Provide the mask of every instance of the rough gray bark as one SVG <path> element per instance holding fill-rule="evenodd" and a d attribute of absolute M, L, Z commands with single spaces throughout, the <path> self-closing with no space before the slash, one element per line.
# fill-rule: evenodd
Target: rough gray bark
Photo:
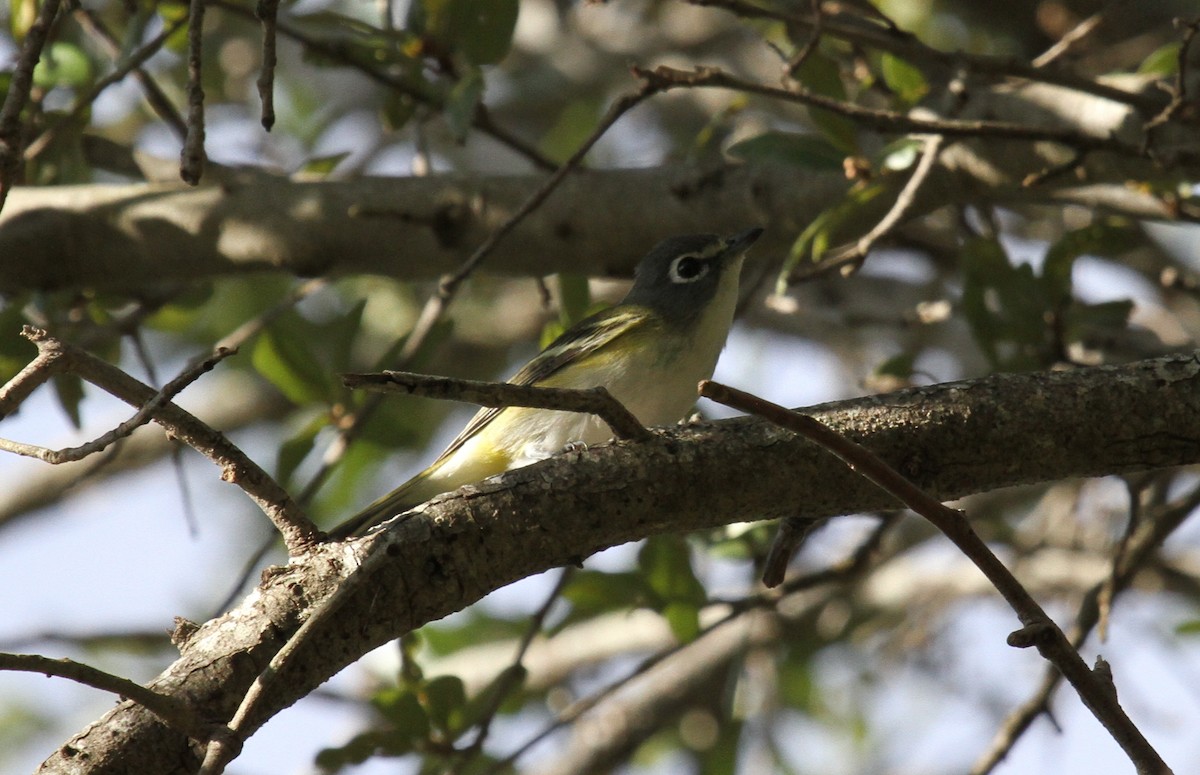
<path fill-rule="evenodd" d="M 823 450 L 755 419 L 741 419 L 665 431 L 648 443 L 616 443 L 551 459 L 435 501 L 422 516 L 396 526 L 370 550 L 387 554 L 378 572 L 351 579 L 365 558 L 371 539 L 323 546 L 287 566 L 266 573 L 261 587 L 235 610 L 202 626 L 183 646 L 181 658 L 150 684 L 157 690 L 186 700 L 215 721 L 229 719 L 249 685 L 284 641 L 344 583 L 356 584 L 352 595 L 334 609 L 274 683 L 250 730 L 299 699 L 370 649 L 465 606 L 500 586 L 555 566 L 577 562 L 603 548 L 663 532 L 696 530 L 730 522 L 790 515 L 816 517 L 892 507 L 891 498 L 871 487 Z M 938 498 L 949 499 L 1006 486 L 1144 470 L 1200 462 L 1200 357 L 1190 354 L 1120 366 L 989 378 L 913 389 L 815 407 L 808 412 L 863 443 Z M 43 773 L 187 773 L 197 768 L 201 749 L 141 708 L 126 701 L 81 732 L 45 761 Z"/>

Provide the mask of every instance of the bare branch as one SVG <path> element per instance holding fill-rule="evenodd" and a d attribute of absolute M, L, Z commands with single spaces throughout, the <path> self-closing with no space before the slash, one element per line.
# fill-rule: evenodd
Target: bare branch
<path fill-rule="evenodd" d="M 384 70 L 370 67 L 334 43 L 327 43 L 293 26 L 276 20 L 273 26 L 276 32 L 300 44 L 310 51 L 350 69 L 356 70 L 371 80 L 390 89 L 436 109 L 443 107 L 435 90 L 417 88 L 415 84 Z M 476 108 L 472 124 L 476 129 L 499 142 L 526 159 L 535 167 L 542 170 L 553 170 L 557 165 L 545 156 L 534 146 L 518 138 L 507 130 L 496 124 L 482 104 Z M 257 19 L 256 12 L 236 3 L 225 0 L 209 0 L 208 4 L 238 16 L 249 19 Z"/>
<path fill-rule="evenodd" d="M 281 533 L 290 555 L 295 556 L 317 542 L 320 532 L 288 495 L 269 475 L 219 432 L 210 428 L 194 416 L 169 401 L 154 410 L 153 419 L 172 434 L 209 458 L 221 468 L 223 480 L 236 484 L 259 506 Z M 14 398 L 24 398 L 35 387 L 49 378 L 51 368 L 76 374 L 129 404 L 139 408 L 154 399 L 159 392 L 130 376 L 123 371 L 37 329 L 26 327 L 24 335 L 39 347 L 39 357 L 0 390 L 0 408 L 12 403 Z"/>
<path fill-rule="evenodd" d="M 924 68 L 940 70 L 946 79 L 963 69 L 997 79 L 1018 79 L 1060 86 L 1135 107 L 1145 115 L 1152 115 L 1162 108 L 1165 100 L 1161 95 L 1136 93 L 1053 68 L 1041 68 L 1014 57 L 986 55 L 960 51 L 948 52 L 929 47 L 909 32 L 881 25 L 854 24 L 828 18 L 823 23 L 825 34 L 899 56 Z M 745 0 L 689 0 L 693 5 L 719 7 L 744 18 L 770 18 L 807 28 L 816 27 L 817 21 L 813 16 L 759 6 Z"/>
<path fill-rule="evenodd" d="M 255 13 L 261 22 L 263 34 L 261 72 L 256 84 L 262 105 L 261 116 L 261 123 L 266 130 L 270 131 L 275 122 L 274 99 L 274 77 L 277 58 L 276 53 L 277 17 L 279 0 L 259 0 Z"/>
<path fill-rule="evenodd" d="M 25 33 L 20 54 L 13 70 L 3 105 L 0 109 L 0 210 L 2 210 L 22 158 L 22 129 L 20 121 L 21 114 L 29 98 L 33 83 L 33 73 L 60 7 L 60 0 L 44 0 L 34 22 Z"/>
<path fill-rule="evenodd" d="M 207 735 L 207 724 L 184 702 L 175 697 L 150 690 L 128 679 L 105 672 L 91 666 L 68 659 L 53 659 L 39 655 L 0 653 L 0 670 L 38 673 L 70 679 L 81 684 L 113 693 L 138 703 L 181 732 L 195 739 L 204 739 Z"/>
<path fill-rule="evenodd" d="M 343 384 L 352 388 L 362 387 L 389 392 L 398 392 L 432 398 L 467 402 L 489 407 L 504 407 L 517 406 L 593 414 L 605 421 L 617 437 L 632 440 L 645 440 L 653 436 L 633 415 L 602 386 L 586 389 L 553 388 L 437 377 L 405 372 L 387 371 L 379 374 L 343 374 Z"/>
<path fill-rule="evenodd" d="M 852 272 L 860 266 L 869 252 L 879 241 L 901 225 L 912 209 L 920 189 L 929 178 L 946 139 L 940 135 L 931 135 L 924 139 L 922 152 L 912 173 L 886 214 L 865 234 L 851 244 L 835 248 L 820 256 L 813 256 L 818 260 L 802 273 L 795 273 L 787 280 L 791 284 L 838 267 L 844 272 Z"/>
<path fill-rule="evenodd" d="M 361 539 L 321 545 L 276 571 L 242 605 L 203 626 L 186 642 L 182 657 L 151 685 L 228 715 L 260 673 L 258 655 L 277 652 L 279 642 L 320 611 L 326 625 L 306 634 L 294 660 L 287 661 L 239 732 L 246 735 L 369 650 L 473 602 L 517 578 L 568 564 L 603 548 L 642 537 L 775 516 L 824 516 L 889 508 L 895 501 L 822 449 L 766 423 L 743 419 L 663 430 L 661 443 L 599 445 L 572 459 L 552 458 L 431 501 L 421 513 Z M 1190 354 L 1126 365 L 1032 374 L 1002 374 L 978 380 L 908 389 L 809 410 L 897 465 L 937 497 L 949 499 L 1004 486 L 1179 465 L 1200 460 L 1200 362 Z M 171 752 L 171 761 L 148 757 L 142 771 L 182 771 L 180 757 L 194 763 L 184 737 L 160 724 L 145 721 L 144 709 L 121 704 L 46 762 L 47 771 L 86 754 L 97 767 L 145 752 Z M 1121 415 L 1122 423 L 1088 423 L 1087 418 Z M 112 738 L 96 731 L 117 728 L 132 731 Z"/>
<path fill-rule="evenodd" d="M 1107 13 L 1111 13 L 1114 7 L 1120 4 L 1126 0 L 1116 0 L 1076 25 L 1045 51 L 1030 62 L 1034 67 L 1043 68 L 1051 64 L 1069 52 L 1073 47 L 1092 33 L 1104 22 Z"/>
<path fill-rule="evenodd" d="M 160 408 L 223 360 L 237 351 L 218 347 L 213 354 L 185 370 L 160 390 L 148 401 L 142 404 L 135 414 L 115 428 L 80 446 L 56 450 L 0 439 L 0 449 L 24 456 L 33 457 L 53 465 L 77 461 L 103 450 L 117 441 L 130 435 L 138 428 L 151 421 Z"/>
<path fill-rule="evenodd" d="M 1102 137 L 1086 134 L 1071 128 L 1032 125 L 1001 121 L 981 120 L 919 118 L 906 114 L 870 108 L 820 95 L 798 85 L 785 89 L 742 79 L 715 67 L 697 67 L 687 71 L 660 65 L 653 70 L 635 68 L 634 72 L 661 92 L 677 88 L 724 88 L 817 107 L 842 115 L 865 127 L 881 132 L 896 133 L 939 134 L 949 137 L 985 137 L 1034 141 L 1045 140 L 1057 142 L 1082 150 L 1105 150 L 1132 157 L 1144 157 L 1141 149 L 1112 137 Z"/>
<path fill-rule="evenodd" d="M 188 72 L 187 93 L 188 106 L 187 119 L 187 133 L 181 152 L 180 176 L 187 184 L 196 185 L 200 182 L 206 160 L 205 143 L 205 126 L 204 93 L 202 83 L 203 71 L 203 25 L 207 0 L 189 0 L 187 67 Z"/>
<path fill-rule="evenodd" d="M 1068 637 L 1075 648 L 1080 648 L 1100 619 L 1102 609 L 1101 600 L 1107 588 L 1111 599 L 1128 587 L 1137 573 L 1150 561 L 1158 547 L 1200 506 L 1200 487 L 1139 520 L 1139 527 L 1127 540 L 1123 540 L 1119 551 L 1114 554 L 1112 571 L 1106 579 L 1095 586 L 1084 596 Z M 995 769 L 1037 717 L 1048 711 L 1051 697 L 1061 682 L 1062 674 L 1053 667 L 1048 667 L 1038 687 L 1028 699 L 1012 711 L 1000 726 L 988 747 L 971 768 L 970 775 L 987 775 Z"/>
<path fill-rule="evenodd" d="M 461 285 L 495 249 L 502 239 L 551 195 L 571 172 L 577 168 L 594 145 L 624 114 L 659 91 L 653 86 L 645 83 L 641 88 L 616 100 L 590 134 L 563 164 L 541 183 L 509 217 L 488 235 L 456 272 L 442 279 L 437 290 L 426 302 L 399 356 L 401 363 L 408 363 L 417 353 L 454 298 Z"/>
<path fill-rule="evenodd" d="M 929 521 L 951 540 L 986 576 L 1017 614 L 1023 627 L 1009 635 L 1008 644 L 1021 648 L 1036 646 L 1043 657 L 1056 666 L 1073 686 L 1084 703 L 1125 751 L 1140 773 L 1159 775 L 1171 772 L 1166 764 L 1121 708 L 1110 681 L 1102 681 L 1087 665 L 1065 635 L 1028 592 L 971 528 L 962 512 L 949 508 L 917 487 L 874 454 L 811 417 L 794 412 L 747 393 L 710 381 L 701 382 L 700 395 L 741 410 L 755 414 L 803 436 L 836 455 L 851 468 L 894 496 Z"/>
<path fill-rule="evenodd" d="M 142 67 L 149 58 L 159 52 L 170 36 L 186 23 L 186 19 L 177 19 L 164 25 L 160 33 L 131 54 L 126 60 L 119 62 L 113 72 L 100 79 L 84 94 L 78 96 L 70 110 L 29 144 L 23 155 L 25 161 L 33 160 L 49 147 L 61 132 L 73 126 L 92 105 L 102 92 L 110 86 L 123 80 L 132 73 L 142 88 L 148 102 L 159 116 L 183 139 L 186 135 L 186 126 L 164 92 Z M 121 52 L 119 45 L 96 13 L 86 8 L 80 8 L 76 11 L 84 28 L 92 30 L 94 35 L 109 51 L 112 56 L 119 56 Z"/>

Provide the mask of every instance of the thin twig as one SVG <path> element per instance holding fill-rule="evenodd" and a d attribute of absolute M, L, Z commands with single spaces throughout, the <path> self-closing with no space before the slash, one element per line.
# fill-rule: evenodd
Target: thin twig
<path fill-rule="evenodd" d="M 1111 575 L 1113 597 L 1128 588 L 1134 577 L 1153 556 L 1158 547 L 1200 506 L 1200 487 L 1174 503 L 1162 506 L 1155 514 L 1147 514 L 1140 522 L 1141 526 L 1113 558 L 1114 568 Z M 1047 668 L 1039 686 L 1029 698 L 1011 712 L 1000 726 L 988 747 L 971 768 L 968 775 L 990 775 L 1037 717 L 1048 712 L 1050 698 L 1061 682 L 1063 675 L 1052 666 Z M 1109 580 L 1105 579 L 1084 595 L 1068 637 L 1074 647 L 1080 648 L 1100 619 L 1100 597 Z"/>
<path fill-rule="evenodd" d="M 502 672 L 493 688 L 488 704 L 482 714 L 482 719 L 478 724 L 478 732 L 470 744 L 461 752 L 462 758 L 468 761 L 480 752 L 489 734 L 492 723 L 501 706 L 516 689 L 523 683 L 526 672 L 524 660 L 536 636 L 541 632 L 546 618 L 574 573 L 574 568 L 568 567 L 562 569 L 557 581 L 540 608 L 534 613 L 527 624 L 513 660 Z"/>
<path fill-rule="evenodd" d="M 1133 106 L 1145 115 L 1152 115 L 1162 108 L 1164 100 L 1155 95 L 1128 91 L 1080 76 L 1068 70 L 1036 67 L 1020 58 L 958 51 L 947 52 L 929 46 L 910 33 L 899 29 L 866 24 L 847 23 L 834 18 L 827 18 L 823 23 L 825 35 L 896 55 L 926 69 L 932 68 L 955 73 L 964 69 L 974 74 L 994 78 L 1014 78 L 1055 85 Z M 816 19 L 802 13 L 794 13 L 771 6 L 755 4 L 746 0 L 688 0 L 692 5 L 718 7 L 744 18 L 764 18 L 777 20 L 801 28 L 816 26 Z"/>
<path fill-rule="evenodd" d="M 1144 124 L 1143 129 L 1145 134 L 1143 151 L 1149 148 L 1153 129 L 1167 123 L 1188 106 L 1189 102 L 1186 95 L 1188 56 L 1191 44 L 1200 32 L 1200 18 L 1187 22 L 1177 19 L 1176 24 L 1185 28 L 1177 56 L 1176 70 L 1170 92 L 1170 101 L 1159 113 Z"/>
<path fill-rule="evenodd" d="M 1060 163 L 1048 166 L 1037 172 L 1031 173 L 1024 178 L 1021 184 L 1023 188 L 1032 188 L 1043 184 L 1053 179 L 1081 168 L 1087 157 L 1086 153 L 1077 151 L 1066 160 Z"/>
<path fill-rule="evenodd" d="M 95 439 L 79 446 L 53 450 L 35 445 L 21 443 L 0 438 L 0 449 L 11 453 L 34 458 L 53 465 L 77 461 L 103 450 L 151 421 L 162 407 L 187 387 L 236 351 L 218 348 L 213 354 L 188 368 L 161 389 L 148 401 L 143 404 L 133 416 Z"/>
<path fill-rule="evenodd" d="M 57 137 L 62 131 L 73 126 L 85 111 L 89 109 L 104 90 L 132 74 L 139 83 L 146 99 L 157 115 L 184 140 L 187 130 L 186 125 L 164 92 L 142 67 L 146 61 L 159 52 L 170 36 L 186 23 L 186 19 L 178 19 L 164 25 L 159 34 L 132 53 L 126 60 L 118 63 L 113 71 L 97 81 L 88 91 L 77 98 L 69 111 L 30 143 L 22 155 L 27 162 L 40 155 Z M 114 59 L 122 54 L 119 45 L 97 14 L 87 8 L 79 8 L 75 12 L 82 26 L 90 30 Z"/>
<path fill-rule="evenodd" d="M 318 541 L 320 532 L 284 490 L 241 450 L 221 434 L 172 402 L 166 402 L 155 410 L 153 419 L 171 434 L 203 454 L 220 467 L 223 480 L 236 484 L 259 506 L 280 532 L 290 556 L 296 556 Z M 158 392 L 118 368 L 40 330 L 27 326 L 22 334 L 38 347 L 40 355 L 0 390 L 0 409 L 7 411 L 50 377 L 52 371 L 73 373 L 139 409 L 154 398 Z"/>
<path fill-rule="evenodd" d="M 1096 597 L 1098 615 L 1097 630 L 1100 641 L 1105 642 L 1108 638 L 1108 628 L 1114 600 L 1116 596 L 1122 567 L 1129 552 L 1132 539 L 1137 534 L 1141 521 L 1144 517 L 1142 499 L 1144 487 L 1137 486 L 1131 481 L 1126 481 L 1127 489 L 1130 500 L 1126 525 L 1121 537 L 1114 550 L 1109 574 L 1100 585 Z"/>
<path fill-rule="evenodd" d="M 760 417 L 801 435 L 837 456 L 853 470 L 900 500 L 903 504 L 928 520 L 953 542 L 983 573 L 1014 610 L 1023 626 L 1009 635 L 1008 644 L 1020 648 L 1036 646 L 1040 654 L 1059 669 L 1076 690 L 1084 704 L 1106 728 L 1141 773 L 1160 775 L 1171 771 L 1122 709 L 1110 682 L 1090 669 L 1062 631 L 970 526 L 962 512 L 951 509 L 927 494 L 861 445 L 835 432 L 814 418 L 794 412 L 753 395 L 710 381 L 700 384 L 700 395 Z"/>
<path fill-rule="evenodd" d="M 1082 150 L 1105 150 L 1131 157 L 1143 157 L 1142 151 L 1135 146 L 1109 136 L 1102 137 L 1083 134 L 1073 129 L 1053 126 L 1034 126 L 1011 122 L 987 120 L 927 119 L 893 111 L 870 108 L 821 95 L 797 85 L 786 89 L 743 79 L 714 67 L 697 67 L 687 71 L 661 65 L 653 70 L 635 68 L 634 72 L 658 91 L 667 91 L 678 88 L 724 88 L 807 105 L 842 115 L 869 129 L 889 133 L 941 134 L 950 137 L 980 137 L 1034 141 L 1054 141 Z"/>
<path fill-rule="evenodd" d="M 763 563 L 762 582 L 768 589 L 780 586 L 785 579 L 787 568 L 792 558 L 816 531 L 828 523 L 829 519 L 812 519 L 796 517 L 785 517 L 778 522 L 768 553 Z"/>
<path fill-rule="evenodd" d="M 208 725 L 185 703 L 173 696 L 161 694 L 125 678 L 108 673 L 86 664 L 67 659 L 54 659 L 40 655 L 0 653 L 0 670 L 9 671 L 37 673 L 69 679 L 83 685 L 109 692 L 142 705 L 173 728 L 194 739 L 203 740 L 208 736 Z"/>
<path fill-rule="evenodd" d="M 0 109 L 0 212 L 2 210 L 22 158 L 22 128 L 20 120 L 21 114 L 29 98 L 33 84 L 33 73 L 58 12 L 61 0 L 44 0 L 36 19 L 26 32 L 21 47 L 21 51 L 11 75 L 3 105 Z"/>
<path fill-rule="evenodd" d="M 1031 61 L 1032 66 L 1038 68 L 1044 68 L 1069 52 L 1072 47 L 1096 30 L 1105 19 L 1105 15 L 1121 4 L 1122 0 L 1117 0 L 1079 23 L 1060 38 L 1050 47 Z"/>
<path fill-rule="evenodd" d="M 311 52 L 359 72 L 372 80 L 416 101 L 440 109 L 445 106 L 438 101 L 438 94 L 434 89 L 417 89 L 413 83 L 385 71 L 372 68 L 335 43 L 327 43 L 288 24 L 277 21 L 275 27 L 279 34 L 299 43 Z M 524 158 L 539 169 L 552 170 L 557 165 L 543 155 L 533 146 L 495 124 L 481 104 L 475 111 L 472 126 L 496 140 Z M 208 0 L 209 4 L 244 18 L 255 18 L 254 11 L 227 0 Z"/>
<path fill-rule="evenodd" d="M 636 417 L 602 386 L 584 389 L 555 388 L 439 377 L 396 371 L 387 371 L 376 374 L 342 374 L 343 384 L 351 388 L 365 388 L 388 392 L 397 392 L 431 398 L 466 402 L 488 407 L 499 408 L 514 406 L 592 414 L 606 422 L 618 438 L 634 440 L 645 440 L 653 436 Z"/>
<path fill-rule="evenodd" d="M 879 524 L 848 557 L 826 568 L 791 579 L 779 590 L 755 594 L 733 601 L 710 600 L 714 606 L 728 606 L 730 611 L 704 626 L 693 643 L 748 612 L 769 608 L 781 608 L 780 604 L 792 596 L 824 586 L 848 582 L 868 571 L 886 533 L 897 521 L 893 516 L 883 517 Z M 535 746 L 555 732 L 572 723 L 636 679 L 683 650 L 687 644 L 675 644 L 646 658 L 625 676 L 612 682 L 592 695 L 576 701 L 558 713 L 555 719 L 485 771 L 482 775 L 493 775 L 511 770 L 514 763 Z"/>
<path fill-rule="evenodd" d="M 202 79 L 203 29 L 206 0 L 190 0 L 188 17 L 187 92 L 188 111 L 187 116 L 187 133 L 181 152 L 180 174 L 183 181 L 196 186 L 202 177 L 206 160 L 205 143 L 205 130 L 204 95 Z"/>
<path fill-rule="evenodd" d="M 257 87 L 262 105 L 261 116 L 261 123 L 266 130 L 270 131 L 275 121 L 273 94 L 274 78 L 277 58 L 276 51 L 278 0 L 259 0 L 256 6 L 256 14 L 262 25 L 262 58 L 260 74 L 257 80 Z"/>
<path fill-rule="evenodd" d="M 436 291 L 426 302 L 400 354 L 401 362 L 408 362 L 419 350 L 456 295 L 460 286 L 478 267 L 508 233 L 546 200 L 572 170 L 580 165 L 584 157 L 613 124 L 627 112 L 661 90 L 655 85 L 645 81 L 636 91 L 622 96 L 615 101 L 590 135 L 563 164 L 536 189 L 505 222 L 490 233 L 454 274 L 442 278 Z"/>
<path fill-rule="evenodd" d="M 811 0 L 811 11 L 814 21 L 811 29 L 809 38 L 801 49 L 788 59 L 785 68 L 785 76 L 790 80 L 795 80 L 797 74 L 806 62 L 818 48 L 822 37 L 824 25 L 826 18 L 822 10 L 822 0 Z"/>
<path fill-rule="evenodd" d="M 806 271 L 800 276 L 788 278 L 789 284 L 817 274 L 822 274 L 834 268 L 839 268 L 846 272 L 852 272 L 860 266 L 870 251 L 878 241 L 892 232 L 904 219 L 910 211 L 923 184 L 927 181 L 946 139 L 941 135 L 930 135 L 925 138 L 919 161 L 889 210 L 871 230 L 854 242 L 828 251 Z"/>

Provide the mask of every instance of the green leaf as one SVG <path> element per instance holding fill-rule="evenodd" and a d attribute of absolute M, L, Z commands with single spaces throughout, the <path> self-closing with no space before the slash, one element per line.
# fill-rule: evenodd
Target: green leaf
<path fill-rule="evenodd" d="M 23 39 L 37 18 L 39 5 L 37 0 L 10 0 L 10 9 L 9 16 L 10 30 L 15 43 L 20 43 Z"/>
<path fill-rule="evenodd" d="M 617 610 L 630 610 L 646 601 L 646 586 L 642 575 L 632 572 L 605 573 L 591 570 L 582 570 L 575 573 L 563 590 L 562 596 L 571 605 L 571 611 L 559 627 L 572 622 L 590 618 L 599 614 Z"/>
<path fill-rule="evenodd" d="M 441 623 L 421 629 L 426 645 L 434 655 L 447 655 L 469 646 L 521 637 L 525 633 L 526 625 L 523 621 L 504 619 L 480 613 L 477 608 L 470 608 L 463 617 L 456 617 L 460 620 L 466 618 L 465 622 L 450 626 Z"/>
<path fill-rule="evenodd" d="M 495 677 L 492 681 L 465 704 L 459 718 L 460 729 L 468 729 L 483 721 L 486 713 L 499 701 L 518 696 L 527 676 L 528 670 L 522 665 L 510 664 Z M 500 707 L 505 707 L 502 701 Z M 501 697 L 502 692 L 505 696 Z"/>
<path fill-rule="evenodd" d="M 493 64 L 501 60 L 510 49 L 519 9 L 518 0 L 413 0 L 409 7 L 406 23 L 408 30 L 431 42 L 434 50 L 446 53 L 456 52 L 462 55 L 469 63 L 477 65 Z"/>
<path fill-rule="evenodd" d="M 476 65 L 494 64 L 502 60 L 510 50 L 519 10 L 519 0 L 458 0 L 454 4 L 456 9 L 454 37 L 457 47 L 468 61 Z"/>
<path fill-rule="evenodd" d="M 312 324 L 293 313 L 283 317 L 260 335 L 254 346 L 251 361 L 256 370 L 296 405 L 329 401 L 333 392 L 331 372 L 317 360 L 311 349 L 316 333 Z"/>
<path fill-rule="evenodd" d="M 445 731 L 455 731 L 462 716 L 466 703 L 466 694 L 463 682 L 458 676 L 444 675 L 428 680 L 420 691 L 420 698 L 432 725 Z"/>
<path fill-rule="evenodd" d="M 386 128 L 393 131 L 403 128 L 415 114 L 418 103 L 411 95 L 390 89 L 385 94 L 380 111 Z"/>
<path fill-rule="evenodd" d="M 295 471 L 315 446 L 316 439 L 320 431 L 329 425 L 330 417 L 328 413 L 322 411 L 312 419 L 299 431 L 281 444 L 277 458 L 276 477 L 280 484 L 286 487 Z"/>
<path fill-rule="evenodd" d="M 682 643 L 686 643 L 695 639 L 700 633 L 700 606 L 693 603 L 681 602 L 670 602 L 662 608 L 661 612 L 677 640 Z"/>
<path fill-rule="evenodd" d="M 647 540 L 639 552 L 638 563 L 645 583 L 663 605 L 674 602 L 701 605 L 707 601 L 706 591 L 695 575 L 692 567 L 691 552 L 685 540 L 677 536 L 656 536 Z"/>
<path fill-rule="evenodd" d="M 906 170 L 913 166 L 918 160 L 922 146 L 921 142 L 909 137 L 905 137 L 891 142 L 886 145 L 879 155 L 878 168 L 894 171 Z"/>
<path fill-rule="evenodd" d="M 305 175 L 318 178 L 327 177 L 336 167 L 341 161 L 350 156 L 350 151 L 348 151 L 312 158 L 305 162 L 299 171 Z"/>
<path fill-rule="evenodd" d="M 70 374 L 57 374 L 52 377 L 52 382 L 58 402 L 74 428 L 81 429 L 80 405 L 84 395 L 83 381 L 78 377 Z"/>
<path fill-rule="evenodd" d="M 883 53 L 881 60 L 881 70 L 885 83 L 897 96 L 906 107 L 914 105 L 929 92 L 929 87 L 922 72 L 909 62 L 890 53 Z"/>
<path fill-rule="evenodd" d="M 559 289 L 559 320 L 566 328 L 585 317 L 588 313 L 591 302 L 590 289 L 587 276 L 573 273 L 560 273 L 557 277 Z"/>
<path fill-rule="evenodd" d="M 554 123 L 540 139 L 539 148 L 545 156 L 560 162 L 566 161 L 591 134 L 595 129 L 598 120 L 604 109 L 603 103 L 595 97 L 586 97 L 582 99 L 575 99 L 565 104 Z"/>
<path fill-rule="evenodd" d="M 1174 630 L 1176 634 L 1183 635 L 1200 635 L 1200 619 L 1193 619 L 1177 624 Z"/>
<path fill-rule="evenodd" d="M 846 154 L 823 137 L 809 134 L 769 131 L 735 144 L 728 148 L 728 153 L 733 156 L 751 162 L 767 163 L 776 162 L 814 170 L 841 171 Z"/>
<path fill-rule="evenodd" d="M 1116 300 L 1094 304 L 1074 304 L 1064 312 L 1066 337 L 1072 341 L 1100 338 L 1108 339 L 1124 330 L 1128 327 L 1128 320 L 1133 308 L 1133 302 L 1129 300 Z"/>
<path fill-rule="evenodd" d="M 453 137 L 460 142 L 464 141 L 469 131 L 480 102 L 484 87 L 483 73 L 477 68 L 472 68 L 453 86 L 447 97 L 444 114 L 448 126 Z"/>
<path fill-rule="evenodd" d="M 886 360 L 875 369 L 875 374 L 879 376 L 889 376 L 907 379 L 912 378 L 916 354 L 909 352 L 905 352 L 896 355 Z"/>
<path fill-rule="evenodd" d="M 1178 69 L 1178 59 L 1182 43 L 1178 41 L 1173 41 L 1158 48 L 1145 58 L 1139 66 L 1137 72 L 1141 74 L 1164 76 L 1174 75 Z"/>
<path fill-rule="evenodd" d="M 430 721 L 425 709 L 416 693 L 407 688 L 391 687 L 375 693 L 371 700 L 372 704 L 391 726 L 390 730 L 395 736 L 412 740 L 421 739 L 427 736 L 430 730 Z"/>
<path fill-rule="evenodd" d="M 1085 227 L 1067 232 L 1054 244 L 1047 251 L 1042 272 L 1043 286 L 1051 304 L 1064 305 L 1072 299 L 1071 273 L 1075 259 L 1082 255 L 1117 256 L 1137 246 L 1140 240 L 1139 232 L 1122 221 L 1107 219 L 1097 221 Z"/>
<path fill-rule="evenodd" d="M 841 71 L 837 62 L 817 50 L 807 58 L 795 75 L 796 79 L 816 94 L 840 101 L 847 101 L 847 94 L 842 79 Z M 856 125 L 844 116 L 827 110 L 816 108 L 809 108 L 809 114 L 813 122 L 833 145 L 847 155 L 856 155 L 860 153 L 858 141 L 858 131 Z"/>
<path fill-rule="evenodd" d="M 430 731 L 430 724 L 425 712 L 417 698 L 410 690 L 392 687 L 378 692 L 372 699 L 372 703 L 390 725 L 386 728 L 373 730 L 357 735 L 344 746 L 324 749 L 317 754 L 316 761 L 319 766 L 328 771 L 334 771 L 351 764 L 358 764 L 376 755 L 399 756 L 412 752 L 418 742 L 427 738 Z"/>
<path fill-rule="evenodd" d="M 9 297 L 4 305 L 0 305 L 0 384 L 4 384 L 36 357 L 36 346 L 20 335 L 23 326 L 27 321 L 25 317 L 25 309 L 26 299 Z"/>
<path fill-rule="evenodd" d="M 963 310 L 974 337 L 985 355 L 995 368 L 1006 370 L 1029 370 L 1047 365 L 1055 358 L 1051 346 L 1053 333 L 1049 325 L 1053 311 L 1040 278 L 1035 276 L 1032 267 L 1027 264 L 1013 266 L 999 242 L 989 239 L 977 239 L 965 245 L 962 253 L 964 273 Z"/>
<path fill-rule="evenodd" d="M 873 210 L 872 203 L 888 190 L 889 186 L 881 180 L 874 182 L 856 185 L 838 202 L 817 216 L 796 239 L 778 277 L 777 292 L 786 293 L 788 276 L 801 262 L 807 260 L 818 261 L 829 246 L 848 238 L 856 230 L 865 230 L 873 220 Z"/>
<path fill-rule="evenodd" d="M 47 89 L 57 86 L 72 87 L 79 87 L 90 83 L 92 79 L 92 65 L 86 54 L 78 47 L 70 43 L 58 41 L 50 44 L 43 52 L 42 56 L 34 70 L 33 80 L 36 86 Z"/>
<path fill-rule="evenodd" d="M 332 368 L 330 370 L 335 373 L 347 371 L 351 365 L 355 342 L 362 330 L 362 317 L 366 304 L 366 299 L 359 299 L 345 313 L 326 323 L 323 327 L 322 345 L 329 354 Z"/>
<path fill-rule="evenodd" d="M 994 366 L 999 361 L 998 342 L 1001 337 L 987 298 L 988 289 L 999 281 L 999 277 L 1010 269 L 1007 255 L 998 241 L 982 238 L 967 242 L 963 247 L 962 254 L 964 284 L 962 301 L 964 316 L 978 345 L 983 353 Z"/>

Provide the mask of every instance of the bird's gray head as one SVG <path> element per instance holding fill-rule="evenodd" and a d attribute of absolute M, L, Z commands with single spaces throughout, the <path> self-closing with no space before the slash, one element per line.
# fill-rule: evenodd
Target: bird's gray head
<path fill-rule="evenodd" d="M 726 238 L 710 234 L 685 235 L 669 238 L 657 244 L 642 260 L 637 267 L 634 284 L 622 303 L 641 305 L 654 309 L 673 324 L 686 324 L 700 315 L 724 283 L 732 283 L 736 287 L 740 258 L 762 233 L 762 228 L 753 228 Z"/>

